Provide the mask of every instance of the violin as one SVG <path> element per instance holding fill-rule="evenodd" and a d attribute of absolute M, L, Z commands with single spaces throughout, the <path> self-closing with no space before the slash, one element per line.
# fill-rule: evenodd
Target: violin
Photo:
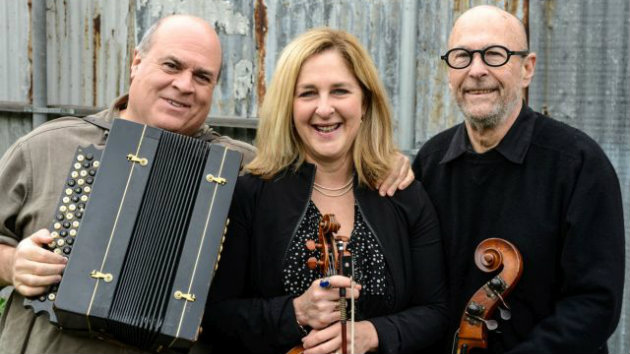
<path fill-rule="evenodd" d="M 455 334 L 452 354 L 468 354 L 472 348 L 487 349 L 487 331 L 495 330 L 498 326 L 497 322 L 491 318 L 496 308 L 499 308 L 501 318 L 508 321 L 511 317 L 510 309 L 505 300 L 520 278 L 523 266 L 521 254 L 513 244 L 503 239 L 497 238 L 490 238 L 483 241 L 477 246 L 474 256 L 477 267 L 483 271 L 489 273 L 497 270 L 502 266 L 500 273 L 496 275 L 475 292 L 467 304 L 461 319 L 459 328 Z"/>
<path fill-rule="evenodd" d="M 351 254 L 347 249 L 347 245 L 349 237 L 336 234 L 340 227 L 333 214 L 325 214 L 320 221 L 318 231 L 318 240 L 307 240 L 306 247 L 309 251 L 319 250 L 321 256 L 319 260 L 315 257 L 310 257 L 307 261 L 307 267 L 312 270 L 319 269 L 321 277 L 326 277 L 334 275 L 339 275 L 352 276 L 352 261 Z M 347 354 L 347 335 L 346 331 L 348 318 L 348 309 L 345 288 L 339 288 L 339 308 L 341 315 L 340 321 L 342 333 L 342 353 Z M 303 354 L 304 348 L 300 345 L 291 349 L 287 354 Z"/>

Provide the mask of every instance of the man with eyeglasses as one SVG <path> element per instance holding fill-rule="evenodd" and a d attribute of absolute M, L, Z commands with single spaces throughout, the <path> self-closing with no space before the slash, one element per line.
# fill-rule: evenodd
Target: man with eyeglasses
<path fill-rule="evenodd" d="M 524 25 L 514 16 L 493 6 L 481 6 L 470 9 L 457 19 L 448 42 L 449 50 L 441 57 L 448 67 L 449 85 L 465 121 L 433 137 L 419 151 L 413 165 L 415 174 L 424 184 L 437 210 L 442 229 L 449 275 L 452 336 L 456 330 L 465 308 L 472 295 L 494 275 L 482 272 L 474 265 L 474 250 L 485 238 L 498 237 L 508 240 L 521 251 L 523 262 L 522 277 L 506 300 L 511 309 L 511 319 L 492 318 L 498 321 L 498 330 L 490 331 L 487 353 L 607 353 L 606 340 L 616 328 L 620 315 L 624 277 L 624 226 L 619 184 L 615 171 L 600 147 L 584 133 L 532 110 L 524 101 L 523 91 L 530 83 L 534 74 L 536 55 L 528 50 Z M 452 337 L 446 352 L 451 352 Z"/>

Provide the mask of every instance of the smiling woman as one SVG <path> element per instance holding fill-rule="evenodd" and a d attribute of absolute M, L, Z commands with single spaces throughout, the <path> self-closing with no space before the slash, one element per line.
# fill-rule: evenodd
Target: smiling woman
<path fill-rule="evenodd" d="M 372 351 L 414 353 L 431 345 L 443 335 L 446 323 L 445 290 L 441 239 L 434 210 L 418 181 L 391 197 L 381 197 L 372 186 L 388 173 L 397 151 L 392 142 L 391 115 L 384 89 L 369 55 L 354 37 L 345 32 L 322 28 L 308 31 L 288 44 L 281 55 L 260 112 L 260 125 L 256 136 L 258 156 L 245 168 L 250 172 L 238 180 L 230 215 L 230 222 L 221 262 L 211 289 L 204 327 L 213 338 L 213 353 L 281 353 L 301 343 L 300 353 L 365 352 Z M 352 274 L 326 277 L 311 265 L 325 253 L 313 240 L 318 239 L 318 227 L 332 213 L 339 225 L 339 240 L 347 240 L 346 250 L 353 256 Z M 343 297 L 356 299 L 355 311 L 351 314 L 344 312 Z M 343 329 L 342 320 L 355 318 L 354 332 Z"/>

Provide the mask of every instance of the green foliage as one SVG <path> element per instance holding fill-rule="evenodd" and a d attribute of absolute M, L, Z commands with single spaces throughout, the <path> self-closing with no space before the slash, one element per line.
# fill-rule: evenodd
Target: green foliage
<path fill-rule="evenodd" d="M 6 299 L 4 297 L 0 297 L 0 317 L 4 311 L 6 302 Z"/>

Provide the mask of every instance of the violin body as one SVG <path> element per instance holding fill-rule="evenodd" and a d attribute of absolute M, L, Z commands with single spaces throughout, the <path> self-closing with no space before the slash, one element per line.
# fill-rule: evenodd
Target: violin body
<path fill-rule="evenodd" d="M 490 318 L 499 305 L 503 319 L 510 319 L 509 308 L 504 300 L 512 290 L 520 278 L 523 267 L 521 254 L 513 244 L 500 238 L 489 238 L 480 243 L 475 252 L 475 263 L 480 270 L 490 273 L 497 270 L 502 266 L 501 272 L 495 276 L 474 293 L 468 303 L 462 316 L 453 347 L 453 354 L 468 354 L 472 348 L 487 349 L 487 331 L 496 329 L 498 323 Z"/>

